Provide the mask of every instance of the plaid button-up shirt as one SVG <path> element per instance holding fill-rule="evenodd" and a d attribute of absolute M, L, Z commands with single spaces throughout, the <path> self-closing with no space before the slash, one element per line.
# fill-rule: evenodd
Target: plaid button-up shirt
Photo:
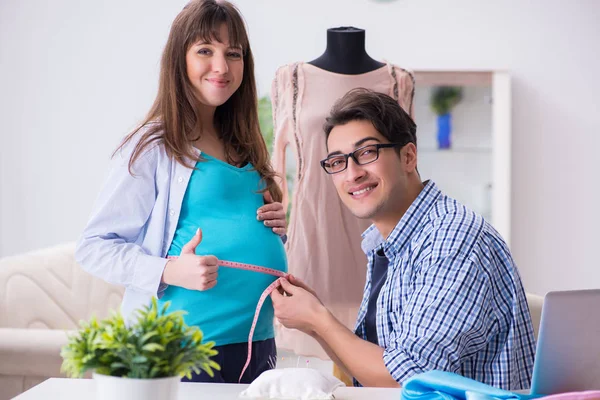
<path fill-rule="evenodd" d="M 377 300 L 376 322 L 379 345 L 385 349 L 383 360 L 392 377 L 399 383 L 418 373 L 434 369 L 454 372 L 487 384 L 508 390 L 526 389 L 530 387 L 534 359 L 535 343 L 531 319 L 525 294 L 517 268 L 503 239 L 483 218 L 442 193 L 430 180 L 385 241 L 373 225 L 364 232 L 362 246 L 368 258 L 367 280 L 356 326 L 356 334 L 366 340 L 364 322 L 371 286 L 370 278 L 376 251 L 382 247 L 389 261 L 388 274 Z"/>

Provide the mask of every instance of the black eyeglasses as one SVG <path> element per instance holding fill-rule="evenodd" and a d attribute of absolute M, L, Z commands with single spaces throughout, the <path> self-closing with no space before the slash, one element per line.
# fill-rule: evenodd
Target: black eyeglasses
<path fill-rule="evenodd" d="M 385 144 L 370 144 L 359 148 L 348 154 L 338 154 L 332 155 L 320 162 L 323 169 L 329 174 L 335 174 L 346 170 L 348 165 L 348 158 L 352 158 L 356 164 L 363 165 L 371 163 L 377 160 L 379 156 L 379 150 L 383 148 L 392 148 L 404 145 L 400 143 L 387 143 Z"/>

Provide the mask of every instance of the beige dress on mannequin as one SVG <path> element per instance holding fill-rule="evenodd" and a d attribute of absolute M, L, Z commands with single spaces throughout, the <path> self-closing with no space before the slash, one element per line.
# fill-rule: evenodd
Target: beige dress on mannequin
<path fill-rule="evenodd" d="M 412 115 L 414 91 L 414 80 L 412 74 L 404 69 L 388 64 L 378 69 L 358 75 L 346 75 L 330 72 L 306 63 L 295 63 L 278 68 L 272 86 L 272 98 L 275 140 L 273 156 L 273 167 L 282 177 L 286 177 L 286 146 L 291 145 L 296 158 L 296 169 L 294 177 L 291 213 L 286 248 L 290 273 L 298 277 L 315 290 L 324 305 L 349 329 L 353 329 L 363 294 L 367 260 L 361 249 L 361 234 L 369 225 L 369 221 L 356 218 L 344 206 L 338 196 L 329 176 L 323 171 L 319 162 L 327 155 L 323 124 L 335 101 L 354 88 L 361 87 L 388 94 L 397 100 L 400 105 Z M 326 354 L 314 339 L 305 334 L 276 324 L 276 339 L 278 347 L 291 350 L 298 355 L 328 358 Z M 282 183 L 284 208 L 290 202 L 285 178 Z"/>

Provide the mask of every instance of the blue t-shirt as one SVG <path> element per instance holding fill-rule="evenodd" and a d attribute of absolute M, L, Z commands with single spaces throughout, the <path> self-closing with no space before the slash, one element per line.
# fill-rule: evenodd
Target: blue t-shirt
<path fill-rule="evenodd" d="M 389 261 L 385 255 L 382 248 L 376 252 L 375 260 L 372 268 L 371 283 L 371 291 L 369 297 L 366 315 L 365 316 L 365 327 L 367 340 L 379 346 L 376 319 L 377 305 L 377 300 L 382 287 L 387 277 Z"/>
<path fill-rule="evenodd" d="M 194 235 L 198 227 L 202 229 L 203 240 L 196 249 L 197 255 L 213 255 L 222 260 L 247 263 L 287 272 L 287 261 L 283 245 L 279 236 L 257 219 L 257 209 L 264 204 L 263 195 L 258 191 L 265 186 L 251 164 L 239 168 L 203 153 L 204 161 L 198 162 L 186 190 L 176 231 L 168 253 L 169 256 L 179 256 L 182 248 Z M 204 335 L 204 341 L 215 341 L 217 346 L 247 341 L 258 300 L 263 291 L 278 278 L 267 274 L 224 267 L 219 267 L 217 284 L 214 288 L 204 291 L 189 290 L 181 287 L 171 286 L 167 288 L 160 302 L 172 301 L 171 310 L 185 310 L 188 314 L 184 317 L 187 325 L 200 327 Z M 253 338 L 254 342 L 274 338 L 273 321 L 273 307 L 269 296 L 262 307 Z"/>

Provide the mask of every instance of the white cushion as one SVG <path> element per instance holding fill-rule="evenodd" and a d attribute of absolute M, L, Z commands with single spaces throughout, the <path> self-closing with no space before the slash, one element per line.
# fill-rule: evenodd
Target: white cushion
<path fill-rule="evenodd" d="M 343 382 L 331 375 L 325 374 L 313 368 L 286 368 L 284 369 L 275 369 L 264 372 L 244 391 L 240 395 L 241 398 L 261 399 L 310 400 L 317 400 L 334 399 L 333 393 L 336 388 L 346 386 Z"/>

